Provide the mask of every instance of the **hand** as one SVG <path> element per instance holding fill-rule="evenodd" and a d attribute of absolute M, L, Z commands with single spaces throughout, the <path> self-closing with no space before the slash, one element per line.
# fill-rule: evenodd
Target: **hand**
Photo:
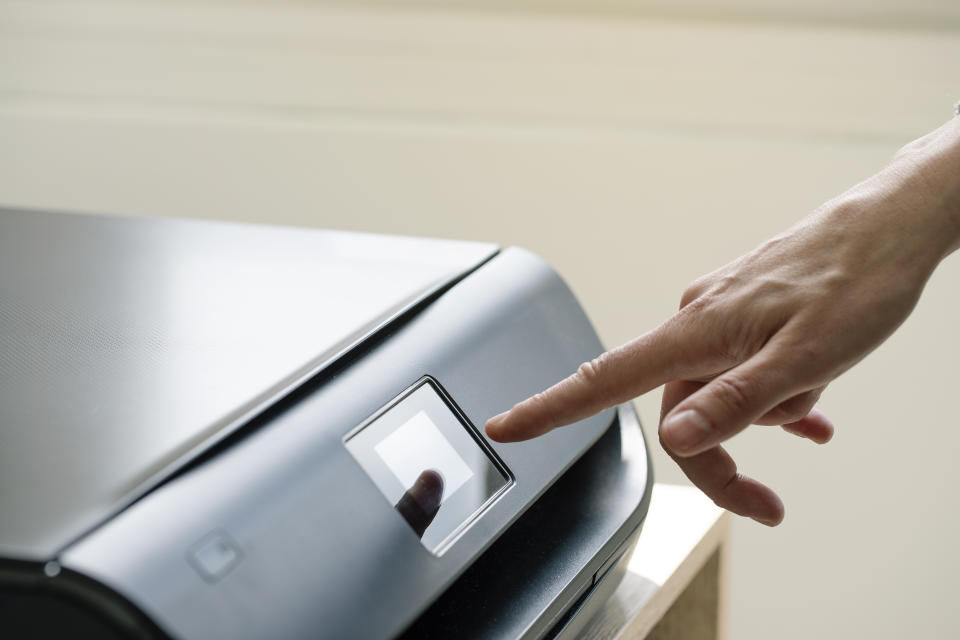
<path fill-rule="evenodd" d="M 742 475 L 720 443 L 751 424 L 782 425 L 785 430 L 823 444 L 833 436 L 833 424 L 813 407 L 826 385 L 882 343 L 909 315 L 933 269 L 960 241 L 960 119 L 905 147 L 885 170 L 818 209 L 799 224 L 728 265 L 694 282 L 683 294 L 679 312 L 656 329 L 585 364 L 565 380 L 488 421 L 486 429 L 491 439 L 506 442 L 530 439 L 666 384 L 660 428 L 660 442 L 689 478 L 720 506 L 772 526 L 781 522 L 784 511 L 781 501 L 771 489 Z"/>

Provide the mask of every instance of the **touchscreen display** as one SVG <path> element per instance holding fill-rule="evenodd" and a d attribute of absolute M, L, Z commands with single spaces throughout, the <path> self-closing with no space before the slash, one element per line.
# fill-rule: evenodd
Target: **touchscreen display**
<path fill-rule="evenodd" d="M 435 554 L 441 554 L 471 522 L 508 487 L 511 481 L 506 468 L 487 447 L 484 441 L 432 379 L 426 378 L 412 387 L 348 437 L 346 447 L 378 487 L 389 503 L 416 533 L 425 547 Z"/>
<path fill-rule="evenodd" d="M 420 411 L 374 447 L 376 452 L 387 465 L 404 487 L 412 487 L 423 471 L 430 470 L 438 472 L 442 481 L 443 488 L 441 504 L 467 482 L 474 474 L 468 465 L 444 436 L 425 411 Z"/>

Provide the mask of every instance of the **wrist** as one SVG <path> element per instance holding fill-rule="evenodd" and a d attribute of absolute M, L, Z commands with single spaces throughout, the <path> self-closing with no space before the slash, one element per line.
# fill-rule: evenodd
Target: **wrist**
<path fill-rule="evenodd" d="M 936 263 L 960 247 L 960 117 L 954 117 L 936 130 L 907 145 L 896 154 L 893 161 L 879 176 L 886 174 L 895 186 L 894 196 L 899 203 L 903 214 L 911 218 L 926 231 L 929 246 Z"/>
<path fill-rule="evenodd" d="M 843 247 L 843 261 L 856 270 L 879 273 L 909 288 L 924 283 L 944 257 L 960 246 L 960 117 L 950 122 L 939 129 L 903 147 L 889 165 L 873 176 L 825 204 L 814 216 L 830 228 L 837 247 Z"/>
<path fill-rule="evenodd" d="M 960 112 L 948 123 L 947 142 L 946 140 L 948 158 L 947 165 L 947 179 L 949 183 L 947 188 L 946 201 L 947 215 L 951 216 L 954 224 L 955 238 L 951 251 L 957 250 L 960 246 Z"/>
<path fill-rule="evenodd" d="M 960 248 L 960 117 L 955 116 L 932 134 L 928 143 L 919 150 L 915 159 L 918 178 L 923 184 L 932 224 L 943 236 L 945 246 L 941 258 Z"/>

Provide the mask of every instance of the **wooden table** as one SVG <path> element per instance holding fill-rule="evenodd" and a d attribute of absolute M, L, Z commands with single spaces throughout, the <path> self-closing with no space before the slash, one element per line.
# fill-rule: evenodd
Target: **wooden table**
<path fill-rule="evenodd" d="M 649 512 L 641 535 L 622 582 L 612 596 L 580 634 L 584 640 L 616 638 L 646 638 L 652 640 L 717 640 L 725 637 L 725 576 L 729 535 L 729 516 L 697 490 L 691 487 L 657 484 L 654 488 Z"/>

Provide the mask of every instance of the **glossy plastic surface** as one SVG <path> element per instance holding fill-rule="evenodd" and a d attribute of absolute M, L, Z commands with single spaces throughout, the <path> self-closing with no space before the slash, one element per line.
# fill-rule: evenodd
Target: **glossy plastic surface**
<path fill-rule="evenodd" d="M 391 324 L 388 329 L 326 370 L 244 429 L 245 434 L 181 475 L 171 479 L 61 555 L 64 567 L 94 578 L 129 599 L 170 635 L 181 638 L 387 638 L 401 631 L 429 605 L 605 432 L 615 413 L 611 410 L 528 443 L 502 444 L 483 441 L 514 475 L 515 481 L 438 556 L 430 552 L 344 445 L 344 437 L 424 376 L 433 377 L 462 411 L 462 419 L 475 429 L 489 417 L 553 383 L 602 351 L 602 345 L 569 289 L 542 260 L 522 250 L 508 248 L 414 314 Z M 198 572 L 197 549 L 216 567 Z M 209 540 L 222 541 L 222 546 L 207 551 Z M 616 506 L 632 513 L 637 503 Z"/>
<path fill-rule="evenodd" d="M 327 365 L 429 293 L 467 272 L 497 252 L 494 245 L 248 225 L 76 215 L 0 209 L 0 532 L 0 557 L 41 560 L 50 557 L 85 531 L 103 521 L 199 451 L 243 423 L 297 383 Z"/>

